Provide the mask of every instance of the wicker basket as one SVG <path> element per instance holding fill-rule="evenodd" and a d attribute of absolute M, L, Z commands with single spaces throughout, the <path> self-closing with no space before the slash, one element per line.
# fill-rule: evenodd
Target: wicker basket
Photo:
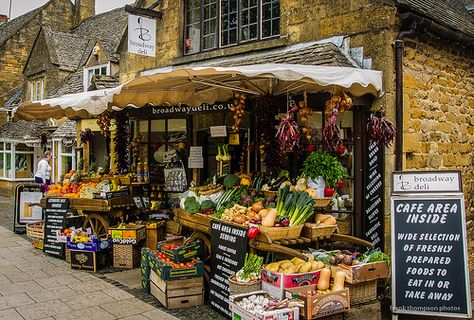
<path fill-rule="evenodd" d="M 317 198 L 316 197 L 314 206 L 318 208 L 324 208 L 326 207 L 332 202 L 333 198 L 334 197 L 324 197 L 322 198 Z"/>
<path fill-rule="evenodd" d="M 373 301 L 377 299 L 377 280 L 372 280 L 370 281 L 360 282 L 360 283 L 349 285 L 351 284 L 347 284 L 350 291 L 350 302 L 351 306 L 369 302 Z"/>
<path fill-rule="evenodd" d="M 337 233 L 345 235 L 352 235 L 352 218 L 350 217 L 346 217 L 348 218 L 336 218 L 337 224 Z"/>
<path fill-rule="evenodd" d="M 309 238 L 313 240 L 318 240 L 328 238 L 335 232 L 337 226 L 318 226 L 318 224 L 314 223 L 305 223 L 302 232 L 304 236 Z"/>
<path fill-rule="evenodd" d="M 99 177 L 93 177 L 89 178 L 90 182 L 93 183 L 99 183 L 101 182 L 101 178 Z"/>
<path fill-rule="evenodd" d="M 131 178 L 128 176 L 120 176 L 119 179 L 121 184 L 124 185 L 130 185 L 131 183 Z"/>
<path fill-rule="evenodd" d="M 248 293 L 261 290 L 261 280 L 253 281 L 246 283 L 244 283 L 238 282 L 234 280 L 234 276 L 233 276 L 229 278 L 229 291 L 231 295 L 239 294 Z"/>
<path fill-rule="evenodd" d="M 39 239 L 43 240 L 44 238 L 44 221 L 38 221 L 40 222 L 30 223 L 26 225 L 26 230 L 27 236 L 33 239 Z"/>
<path fill-rule="evenodd" d="M 65 259 L 66 263 L 70 264 L 71 262 L 71 250 L 69 249 L 65 249 Z"/>
<path fill-rule="evenodd" d="M 277 191 L 263 191 L 263 195 L 266 197 L 276 197 L 277 195 Z"/>
<path fill-rule="evenodd" d="M 140 255 L 141 245 L 131 245 L 113 244 L 113 266 L 116 268 L 122 268 L 131 269 L 138 266 L 140 263 Z"/>
<path fill-rule="evenodd" d="M 273 240 L 286 239 L 290 239 L 299 238 L 301 234 L 302 228 L 303 230 L 303 225 L 299 226 L 287 227 L 273 227 L 259 226 L 260 232 L 266 234 L 269 239 Z"/>

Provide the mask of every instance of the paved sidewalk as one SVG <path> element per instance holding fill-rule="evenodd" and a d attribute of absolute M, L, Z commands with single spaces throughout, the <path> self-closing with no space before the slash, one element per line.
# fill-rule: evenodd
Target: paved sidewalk
<path fill-rule="evenodd" d="M 48 320 L 67 320 L 71 319 L 98 320 L 120 319 L 139 320 L 155 319 L 164 320 L 173 320 L 177 318 L 162 311 L 88 272 L 73 270 L 63 261 L 46 255 L 33 248 L 29 241 L 0 225 L 0 319 L 11 320 L 31 320 L 35 319 Z"/>

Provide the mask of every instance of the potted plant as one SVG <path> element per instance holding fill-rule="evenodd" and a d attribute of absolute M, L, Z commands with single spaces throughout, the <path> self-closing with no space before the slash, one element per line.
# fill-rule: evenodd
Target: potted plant
<path fill-rule="evenodd" d="M 338 182 L 345 178 L 348 174 L 346 169 L 337 158 L 324 151 L 315 151 L 308 155 L 306 159 L 304 160 L 302 173 L 308 177 L 314 182 L 324 179 L 325 185 L 324 187 L 319 186 L 318 195 L 322 193 L 319 189 L 324 189 L 324 197 L 332 197 L 334 193 L 334 186 L 338 185 Z"/>

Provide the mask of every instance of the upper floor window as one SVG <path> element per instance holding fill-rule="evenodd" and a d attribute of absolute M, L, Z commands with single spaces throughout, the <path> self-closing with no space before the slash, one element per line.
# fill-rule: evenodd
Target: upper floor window
<path fill-rule="evenodd" d="M 185 37 L 184 41 L 186 54 L 209 50 L 217 48 L 235 45 L 246 42 L 278 36 L 280 31 L 280 0 L 185 0 Z"/>
<path fill-rule="evenodd" d="M 84 91 L 87 92 L 91 82 L 94 75 L 110 75 L 110 64 L 103 64 L 105 65 L 100 65 L 88 68 L 84 68 L 84 74 L 83 78 L 84 86 Z"/>
<path fill-rule="evenodd" d="M 30 87 L 30 99 L 31 101 L 40 100 L 44 98 L 44 89 L 45 91 L 44 84 L 44 77 L 29 81 Z"/>

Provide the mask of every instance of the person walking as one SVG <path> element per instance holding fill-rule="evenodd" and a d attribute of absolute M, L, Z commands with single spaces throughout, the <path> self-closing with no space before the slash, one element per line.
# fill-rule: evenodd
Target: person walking
<path fill-rule="evenodd" d="M 38 163 L 37 170 L 35 176 L 35 183 L 50 185 L 51 169 L 50 163 L 52 156 L 51 152 L 49 151 L 45 151 L 42 158 Z"/>

